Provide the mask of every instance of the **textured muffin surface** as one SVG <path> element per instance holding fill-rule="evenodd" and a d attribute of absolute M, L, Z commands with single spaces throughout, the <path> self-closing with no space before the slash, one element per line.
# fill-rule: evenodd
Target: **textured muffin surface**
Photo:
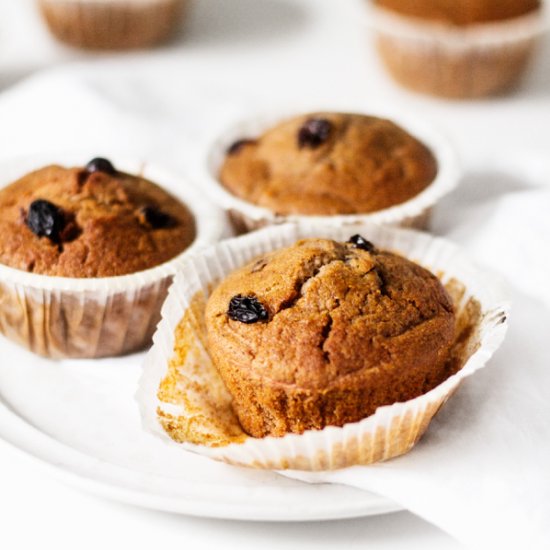
<path fill-rule="evenodd" d="M 246 136 L 229 148 L 219 174 L 220 182 L 233 194 L 251 203 L 268 208 L 278 214 L 332 215 L 374 212 L 407 201 L 425 189 L 435 178 L 437 171 L 436 161 L 429 149 L 415 138 L 390 121 L 368 116 L 352 114 L 315 113 L 297 117 L 283 122 L 260 136 Z"/>
<path fill-rule="evenodd" d="M 229 275 L 213 292 L 205 308 L 209 348 L 214 362 L 234 400 L 233 405 L 243 428 L 251 435 L 258 437 L 315 429 L 357 421 L 374 413 L 377 407 L 413 398 L 436 386 L 450 375 L 447 358 L 454 339 L 455 317 L 451 301 L 437 278 L 418 265 L 390 252 L 358 249 L 352 244 L 319 239 L 309 239 L 262 257 Z M 240 322 L 227 313 L 235 296 L 252 298 L 265 309 L 266 315 L 251 323 Z"/>
<path fill-rule="evenodd" d="M 410 16 L 449 23 L 456 25 L 464 25 L 503 20 L 521 16 L 538 9 L 541 5 L 540 0 L 374 0 L 376 5 Z"/>
<path fill-rule="evenodd" d="M 105 277 L 135 273 L 161 264 L 175 257 L 191 244 L 195 237 L 195 222 L 188 208 L 155 184 L 143 178 L 119 172 L 109 174 L 98 171 L 91 173 L 82 168 L 65 168 L 58 166 L 49 166 L 26 175 L 0 192 L 0 263 L 25 271 L 48 275 L 71 277 Z M 29 212 L 34 201 L 46 201 L 58 209 L 62 220 L 62 228 L 57 239 L 40 236 L 29 227 Z"/>

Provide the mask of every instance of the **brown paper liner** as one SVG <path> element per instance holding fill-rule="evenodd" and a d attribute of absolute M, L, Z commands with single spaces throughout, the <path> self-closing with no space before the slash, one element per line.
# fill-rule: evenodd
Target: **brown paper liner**
<path fill-rule="evenodd" d="M 160 318 L 160 310 L 172 280 L 172 276 L 166 276 L 158 281 L 132 292 L 94 293 L 63 291 L 49 291 L 10 284 L 0 283 L 0 331 L 8 338 L 40 355 L 55 358 L 95 358 L 122 355 L 141 350 L 151 344 L 152 336 Z"/>

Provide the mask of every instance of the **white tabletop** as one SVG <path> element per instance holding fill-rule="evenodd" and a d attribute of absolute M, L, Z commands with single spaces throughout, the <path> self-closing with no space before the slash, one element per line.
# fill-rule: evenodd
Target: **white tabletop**
<path fill-rule="evenodd" d="M 212 90 L 231 89 L 232 93 L 267 98 L 321 101 L 393 101 L 402 109 L 420 111 L 435 120 L 454 138 L 468 167 L 472 170 L 491 161 L 501 147 L 548 150 L 548 141 L 540 141 L 550 120 L 543 124 L 541 118 L 550 116 L 550 50 L 539 59 L 523 89 L 515 97 L 459 104 L 417 97 L 397 89 L 380 69 L 361 22 L 361 0 L 199 0 L 185 31 L 171 46 L 145 53 L 91 55 L 66 48 L 53 41 L 43 27 L 31 0 L 0 1 L 0 88 L 6 88 L 40 69 L 90 76 L 111 74 L 114 81 L 162 82 L 170 102 L 183 80 L 193 86 L 195 82 L 212 83 Z M 461 547 L 447 535 L 409 513 L 403 512 L 363 519 L 303 524 L 248 523 L 200 519 L 153 512 L 104 501 L 69 488 L 52 478 L 24 456 L 0 441 L 0 509 L 3 519 L 0 536 L 7 548 L 55 547 L 60 550 L 109 546 L 168 548 L 173 543 L 196 549 L 217 547 L 246 549 L 311 548 L 448 549 Z M 104 93 L 120 94 L 121 101 L 132 101 L 124 86 Z M 168 70 L 178 73 L 178 84 L 171 90 Z M 155 104 L 154 113 L 163 111 Z"/>

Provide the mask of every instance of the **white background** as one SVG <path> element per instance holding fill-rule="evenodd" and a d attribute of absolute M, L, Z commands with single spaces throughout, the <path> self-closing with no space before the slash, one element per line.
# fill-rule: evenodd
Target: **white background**
<path fill-rule="evenodd" d="M 538 176 L 538 159 L 548 156 L 547 128 L 550 123 L 550 51 L 547 44 L 521 92 L 509 98 L 458 104 L 423 98 L 400 91 L 386 78 L 373 54 L 362 20 L 362 2 L 353 0 L 197 0 L 194 13 L 180 37 L 171 46 L 146 53 L 96 56 L 67 49 L 55 43 L 43 28 L 30 0 L 0 0 L 0 88 L 5 89 L 39 69 L 81 75 L 111 77 L 115 82 L 138 82 L 152 85 L 151 113 L 163 113 L 157 99 L 164 93 L 173 100 L 182 87 L 209 84 L 217 95 L 225 90 L 265 100 L 332 101 L 384 101 L 432 118 L 456 141 L 469 173 L 472 189 L 498 158 L 495 175 L 503 164 L 515 171 L 514 155 L 507 152 L 521 149 L 523 159 L 532 154 L 532 174 L 522 171 L 522 177 Z M 197 519 L 147 511 L 101 500 L 64 486 L 0 440 L 0 546 L 7 548 L 53 547 L 60 549 L 108 547 L 166 548 L 176 544 L 196 549 L 217 547 L 246 549 L 309 548 L 452 549 L 460 546 L 436 528 L 406 512 L 362 519 L 309 524 L 271 524 Z M 9 150 L 25 153 L 47 135 L 47 128 L 38 129 L 35 136 L 13 128 L 14 141 Z M 21 119 L 22 128 L 33 121 Z M 451 222 L 439 220 L 440 228 Z M 132 100 L 126 92 L 122 100 Z"/>

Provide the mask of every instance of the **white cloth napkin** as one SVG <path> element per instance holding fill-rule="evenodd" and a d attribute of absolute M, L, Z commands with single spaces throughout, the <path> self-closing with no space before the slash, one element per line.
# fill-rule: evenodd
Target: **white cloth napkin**
<path fill-rule="evenodd" d="M 513 193 L 498 202 L 484 225 L 474 229 L 463 241 L 476 256 L 501 271 L 515 287 L 510 291 L 513 302 L 510 331 L 502 349 L 498 352 L 488 367 L 467 381 L 436 417 L 425 436 L 412 452 L 389 462 L 367 467 L 356 467 L 328 474 L 290 474 L 302 480 L 337 482 L 383 494 L 446 531 L 469 546 L 477 548 L 548 548 L 550 537 L 550 369 L 547 347 L 550 334 L 550 296 L 547 282 L 550 275 L 550 225 L 547 214 L 550 207 L 550 191 Z"/>
<path fill-rule="evenodd" d="M 438 212 L 434 229 L 461 243 L 475 258 L 501 273 L 510 285 L 513 304 L 509 337 L 488 368 L 468 379 L 434 421 L 419 445 L 406 456 L 381 464 L 316 475 L 289 473 L 300 479 L 342 483 L 383 494 L 471 546 L 485 548 L 549 548 L 550 542 L 550 369 L 548 347 L 550 332 L 550 188 L 534 187 L 503 171 L 497 178 L 494 166 L 479 166 L 477 174 L 470 174 L 463 187 L 445 201 Z M 74 78 L 64 73 L 51 76 L 39 76 L 0 97 L 0 158 L 78 148 L 93 154 L 130 153 L 184 168 L 194 153 L 194 144 L 207 130 L 231 117 L 241 108 L 223 88 L 220 93 L 156 79 L 91 79 L 79 72 Z M 472 140 L 490 150 L 490 143 L 471 130 Z M 480 159 L 483 155 L 477 151 L 462 150 L 463 156 Z M 521 150 L 514 151 L 514 165 L 521 165 Z M 459 143 L 468 143 L 466 135 L 454 136 Z M 525 163 L 529 165 L 533 151 L 525 151 Z M 478 109 L 469 123 L 473 124 L 481 115 Z M 464 116 L 455 125 L 458 135 Z M 499 128 L 494 129 L 495 141 L 499 136 Z M 491 112 L 496 124 L 501 119 Z"/>

